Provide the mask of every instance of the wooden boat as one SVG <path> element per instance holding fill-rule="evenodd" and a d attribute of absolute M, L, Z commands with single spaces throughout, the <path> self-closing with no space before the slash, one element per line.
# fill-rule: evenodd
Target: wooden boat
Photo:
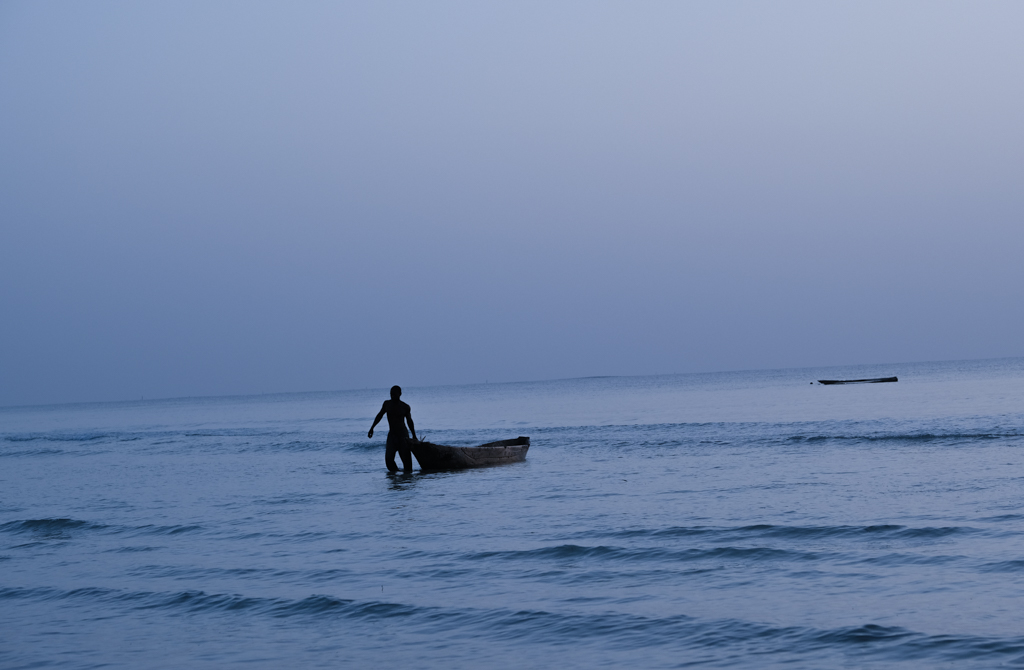
<path fill-rule="evenodd" d="M 451 470 L 505 464 L 524 460 L 530 445 L 530 438 L 521 436 L 517 438 L 503 440 L 472 447 L 460 447 L 440 445 L 422 441 L 410 441 L 410 447 L 422 470 Z"/>
<path fill-rule="evenodd" d="M 820 384 L 827 385 L 862 383 L 876 383 L 897 382 L 898 378 L 894 376 L 892 377 L 850 380 L 818 380 Z"/>

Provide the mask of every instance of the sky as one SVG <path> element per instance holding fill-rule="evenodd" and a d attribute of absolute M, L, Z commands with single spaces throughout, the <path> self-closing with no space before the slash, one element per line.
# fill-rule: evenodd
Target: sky
<path fill-rule="evenodd" d="M 597 375 L 627 375 L 1024 356 L 1024 2 L 448 2 L 60 2 L 7 0 L 0 4 L 0 405 L 536 380 Z"/>

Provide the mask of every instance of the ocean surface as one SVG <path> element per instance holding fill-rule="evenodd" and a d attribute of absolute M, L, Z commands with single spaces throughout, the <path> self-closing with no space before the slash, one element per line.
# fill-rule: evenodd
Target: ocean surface
<path fill-rule="evenodd" d="M 387 390 L 167 400 L 0 409 L 0 668 L 20 668 L 827 668 L 987 668 L 1024 666 L 1024 359 L 995 360 L 557 381 L 405 389 L 419 433 L 434 442 L 467 445 L 527 434 L 533 443 L 524 463 L 461 472 L 389 474 L 384 467 L 385 424 L 370 441 L 365 434 Z M 815 379 L 900 376 L 896 384 L 821 386 Z"/>

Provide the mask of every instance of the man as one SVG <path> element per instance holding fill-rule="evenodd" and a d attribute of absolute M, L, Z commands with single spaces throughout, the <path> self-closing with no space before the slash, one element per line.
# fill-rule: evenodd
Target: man
<path fill-rule="evenodd" d="M 396 450 L 401 458 L 405 472 L 412 471 L 412 456 L 408 443 L 409 436 L 405 427 L 406 421 L 412 434 L 412 439 L 416 439 L 414 424 L 412 419 L 410 406 L 399 399 L 402 391 L 398 385 L 392 387 L 390 393 L 391 399 L 384 402 L 368 433 L 368 439 L 373 437 L 373 429 L 381 420 L 384 415 L 388 416 L 389 430 L 386 446 L 386 455 L 385 459 L 388 469 L 393 472 L 398 470 L 394 459 Z"/>

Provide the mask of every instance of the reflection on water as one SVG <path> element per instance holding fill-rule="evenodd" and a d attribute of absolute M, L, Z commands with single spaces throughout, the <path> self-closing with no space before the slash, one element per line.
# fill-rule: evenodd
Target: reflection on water
<path fill-rule="evenodd" d="M 401 491 L 410 490 L 414 488 L 420 475 L 413 472 L 392 472 L 388 471 L 385 475 L 389 481 L 388 489 Z"/>

